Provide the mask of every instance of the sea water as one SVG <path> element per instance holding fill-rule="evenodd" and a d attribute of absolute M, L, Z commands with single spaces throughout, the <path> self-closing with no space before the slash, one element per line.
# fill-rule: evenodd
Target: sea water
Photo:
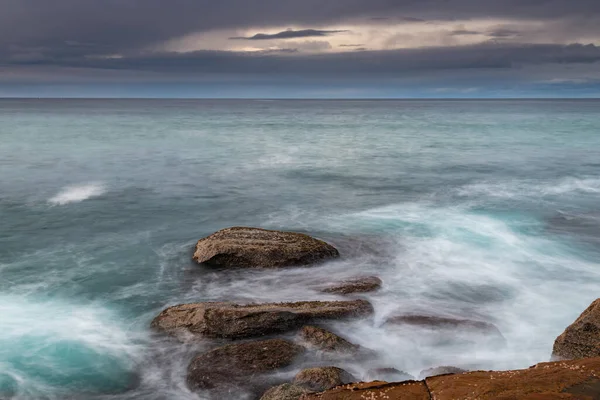
<path fill-rule="evenodd" d="M 514 369 L 549 360 L 554 340 L 600 293 L 600 100 L 453 101 L 65 100 L 0 100 L 0 399 L 207 399 L 208 393 L 191 393 L 185 385 L 185 370 L 192 357 L 212 343 L 178 344 L 150 332 L 149 321 L 166 306 L 186 302 L 217 300 L 251 302 L 338 299 L 317 289 L 324 284 L 359 275 L 377 275 L 384 281 L 381 291 L 364 295 L 376 308 L 373 320 L 329 323 L 331 329 L 378 354 L 375 360 L 348 360 L 337 363 L 362 380 L 371 367 L 394 367 L 418 377 L 420 370 L 445 364 L 470 369 Z M 276 270 L 216 271 L 192 264 L 191 255 L 195 241 L 223 227 L 242 225 L 306 232 L 337 245 L 343 257 L 319 266 Z M 417 314 L 481 320 L 495 324 L 505 338 L 505 344 L 460 332 L 444 333 L 416 328 L 389 329 L 384 323 L 388 316 Z"/>

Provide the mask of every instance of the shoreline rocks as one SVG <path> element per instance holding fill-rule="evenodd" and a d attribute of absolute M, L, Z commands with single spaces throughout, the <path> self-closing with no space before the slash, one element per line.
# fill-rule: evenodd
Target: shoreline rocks
<path fill-rule="evenodd" d="M 311 347 L 324 352 L 354 354 L 360 352 L 362 346 L 356 345 L 337 335 L 325 329 L 313 326 L 304 326 L 301 330 L 300 334 L 303 341 Z"/>
<path fill-rule="evenodd" d="M 232 268 L 273 268 L 308 265 L 339 257 L 339 253 L 337 249 L 325 242 L 304 234 L 245 227 L 234 227 L 221 230 L 197 242 L 193 258 L 195 262 L 214 266 Z"/>
<path fill-rule="evenodd" d="M 304 369 L 297 374 L 294 379 L 293 384 L 299 387 L 306 389 L 310 392 L 321 392 L 338 386 L 356 381 L 356 378 L 346 371 L 340 368 L 331 366 L 329 367 L 319 367 Z"/>
<path fill-rule="evenodd" d="M 414 380 L 415 378 L 411 375 L 395 368 L 386 367 L 384 368 L 376 368 L 368 370 L 366 374 L 366 380 L 371 381 L 397 382 L 401 382 L 405 381 Z"/>
<path fill-rule="evenodd" d="M 328 293 L 340 294 L 342 295 L 358 293 L 366 293 L 375 291 L 381 288 L 382 284 L 382 280 L 380 278 L 373 276 L 366 277 L 359 277 L 350 279 L 321 289 L 321 292 Z"/>
<path fill-rule="evenodd" d="M 304 394 L 310 393 L 306 389 L 289 383 L 287 383 L 271 388 L 264 393 L 260 399 L 261 400 L 297 400 Z"/>
<path fill-rule="evenodd" d="M 293 330 L 311 321 L 329 319 L 357 318 L 371 315 L 374 311 L 372 305 L 365 300 L 353 300 L 351 301 L 312 301 L 285 303 L 271 303 L 242 305 L 231 303 L 210 302 L 186 304 L 170 307 L 164 310 L 152 321 L 151 326 L 157 330 L 175 336 L 185 337 L 185 333 L 207 337 L 236 339 L 254 337 Z"/>
<path fill-rule="evenodd" d="M 385 321 L 385 325 L 409 325 L 430 328 L 440 328 L 461 329 L 481 332 L 487 334 L 493 334 L 502 337 L 500 330 L 494 325 L 487 322 L 464 319 L 458 319 L 442 317 L 421 315 L 402 315 L 389 318 Z"/>
<path fill-rule="evenodd" d="M 226 345 L 196 356 L 191 362 L 188 368 L 187 382 L 191 389 L 212 389 L 234 385 L 240 385 L 244 380 L 246 385 L 250 384 L 248 377 L 255 379 L 257 374 L 261 374 L 291 365 L 297 357 L 301 355 L 305 349 L 287 340 L 279 339 L 270 339 L 268 340 Z"/>
<path fill-rule="evenodd" d="M 572 359 L 588 357 L 596 357 L 600 356 L 600 299 L 597 299 L 569 326 L 565 330 L 555 341 L 553 348 L 552 357 L 558 359 Z"/>
<path fill-rule="evenodd" d="M 467 372 L 467 370 L 451 366 L 439 366 L 441 367 L 436 367 L 423 370 L 420 373 L 418 378 L 423 379 L 430 377 L 438 376 L 441 375 L 458 374 Z"/>

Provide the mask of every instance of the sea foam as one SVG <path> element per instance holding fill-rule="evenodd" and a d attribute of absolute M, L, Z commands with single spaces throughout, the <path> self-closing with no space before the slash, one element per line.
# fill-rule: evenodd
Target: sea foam
<path fill-rule="evenodd" d="M 105 193 L 106 189 L 105 185 L 101 183 L 90 183 L 86 184 L 68 186 L 64 188 L 57 194 L 48 200 L 49 203 L 55 205 L 65 205 L 71 203 L 81 202 L 90 198 L 99 196 Z"/>

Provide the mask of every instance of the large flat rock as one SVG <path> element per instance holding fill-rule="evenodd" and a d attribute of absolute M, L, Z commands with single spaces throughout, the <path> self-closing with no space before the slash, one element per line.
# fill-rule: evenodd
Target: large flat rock
<path fill-rule="evenodd" d="M 389 383 L 378 381 L 369 383 L 357 383 L 341 386 L 321 393 L 313 394 L 304 394 L 299 400 L 381 400 L 387 399 L 394 400 L 430 400 L 428 390 L 424 382 L 420 381 L 410 381 L 399 383 Z"/>
<path fill-rule="evenodd" d="M 164 309 L 152 322 L 152 328 L 176 336 L 184 337 L 190 334 L 208 337 L 236 339 L 261 336 L 274 333 L 283 332 L 298 328 L 307 323 L 315 320 L 353 318 L 362 317 L 373 314 L 373 306 L 365 300 L 354 300 L 352 301 L 313 301 L 286 303 L 272 303 L 243 305 L 228 303 L 209 302 L 178 305 Z"/>
<path fill-rule="evenodd" d="M 198 241 L 193 258 L 196 262 L 221 267 L 256 268 L 272 268 L 307 265 L 312 264 L 339 257 L 339 253 L 337 249 L 325 242 L 300 233 L 277 231 L 246 227 L 234 227 L 224 229 Z"/>
<path fill-rule="evenodd" d="M 597 299 L 557 338 L 554 344 L 553 351 L 553 357 L 560 359 L 571 359 L 589 357 L 596 357 L 600 356 L 600 299 Z"/>

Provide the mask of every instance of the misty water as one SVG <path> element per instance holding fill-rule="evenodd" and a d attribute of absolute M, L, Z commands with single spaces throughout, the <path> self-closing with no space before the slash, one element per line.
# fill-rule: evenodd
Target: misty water
<path fill-rule="evenodd" d="M 362 379 L 371 367 L 393 367 L 416 376 L 423 369 L 447 364 L 468 369 L 520 369 L 550 358 L 553 340 L 600 294 L 600 101 L 398 101 L 0 100 L 0 399 L 204 399 L 210 395 L 187 390 L 184 373 L 192 356 L 216 343 L 202 340 L 185 346 L 152 333 L 148 323 L 166 306 L 187 302 L 218 300 L 249 302 L 341 299 L 317 290 L 324 284 L 359 275 L 378 275 L 384 282 L 380 291 L 362 296 L 375 306 L 374 318 L 350 322 L 332 322 L 326 325 L 353 342 L 378 352 L 375 360 L 341 360 L 334 363 Z M 217 271 L 191 262 L 194 241 L 219 229 L 241 225 L 305 232 L 334 244 L 342 253 L 341 259 L 306 268 Z M 495 324 L 505 338 L 505 344 L 469 333 L 409 328 L 391 329 L 382 324 L 388 316 L 420 314 L 481 320 Z M 296 365 L 283 373 L 291 376 L 304 365 Z"/>

